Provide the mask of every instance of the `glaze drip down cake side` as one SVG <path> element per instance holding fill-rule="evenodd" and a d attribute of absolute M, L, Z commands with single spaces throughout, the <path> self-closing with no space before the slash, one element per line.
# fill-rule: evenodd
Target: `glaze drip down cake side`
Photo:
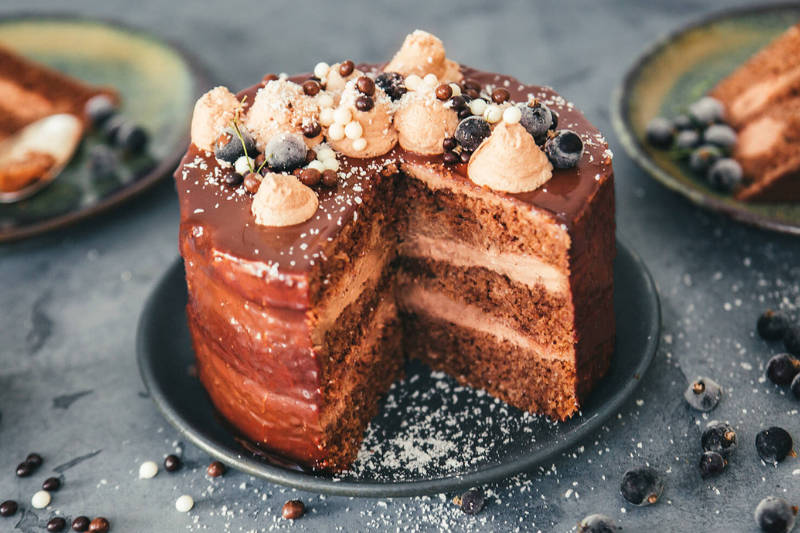
<path fill-rule="evenodd" d="M 387 65 L 318 64 L 312 74 L 286 78 L 268 74 L 259 84 L 234 95 L 220 86 L 198 100 L 192 125 L 192 143 L 176 174 L 181 207 L 180 245 L 185 264 L 189 296 L 187 311 L 200 379 L 216 409 L 249 442 L 301 465 L 332 470 L 346 469 L 356 457 L 365 429 L 393 381 L 401 377 L 405 358 L 416 359 L 526 411 L 564 421 L 573 415 L 608 368 L 615 343 L 612 267 L 615 249 L 613 168 L 606 141 L 580 111 L 549 88 L 525 85 L 510 77 L 472 70 L 449 60 L 439 39 L 419 30 L 408 36 L 398 54 Z"/>

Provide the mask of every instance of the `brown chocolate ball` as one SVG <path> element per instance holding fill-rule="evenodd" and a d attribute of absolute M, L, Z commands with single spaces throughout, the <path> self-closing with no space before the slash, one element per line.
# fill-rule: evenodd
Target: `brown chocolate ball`
<path fill-rule="evenodd" d="M 301 518 L 305 512 L 305 506 L 302 501 L 296 500 L 292 500 L 285 503 L 282 510 L 282 515 L 284 519 L 290 519 L 292 520 Z"/>
<path fill-rule="evenodd" d="M 357 89 L 362 93 L 368 96 L 373 96 L 375 91 L 375 85 L 373 80 L 366 76 L 362 76 L 357 79 L 356 85 Z"/>
<path fill-rule="evenodd" d="M 498 104 L 502 104 L 510 100 L 510 94 L 508 90 L 504 88 L 497 88 L 492 91 L 491 98 L 494 103 Z"/>
<path fill-rule="evenodd" d="M 332 170 L 325 170 L 322 174 L 322 184 L 327 187 L 333 187 L 337 185 L 338 181 L 338 177 L 336 172 Z"/>
<path fill-rule="evenodd" d="M 320 83 L 314 80 L 309 79 L 302 83 L 302 87 L 305 94 L 309 96 L 315 96 L 321 91 L 321 87 Z"/>
<path fill-rule="evenodd" d="M 319 170 L 312 168 L 303 169 L 299 177 L 300 181 L 305 185 L 310 186 L 316 185 L 321 181 L 322 175 Z"/>
<path fill-rule="evenodd" d="M 355 68 L 354 62 L 350 60 L 346 60 L 340 64 L 339 68 L 339 72 L 342 77 L 346 77 L 352 74 Z"/>
<path fill-rule="evenodd" d="M 436 89 L 435 92 L 438 99 L 444 101 L 448 100 L 453 94 L 452 88 L 447 84 L 439 84 Z"/>

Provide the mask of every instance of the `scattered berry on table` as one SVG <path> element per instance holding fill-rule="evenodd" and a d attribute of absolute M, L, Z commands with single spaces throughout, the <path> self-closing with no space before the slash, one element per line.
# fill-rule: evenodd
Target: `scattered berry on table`
<path fill-rule="evenodd" d="M 551 129 L 553 118 L 552 112 L 547 106 L 535 100 L 529 104 L 522 103 L 515 105 L 521 111 L 521 117 L 519 122 L 535 140 L 540 141 L 544 139 L 549 129 Z"/>
<path fill-rule="evenodd" d="M 623 476 L 620 489 L 622 496 L 629 502 L 635 505 L 642 506 L 650 505 L 657 502 L 664 490 L 664 482 L 661 473 L 657 470 L 651 467 L 638 467 L 627 471 Z"/>
<path fill-rule="evenodd" d="M 779 311 L 766 310 L 759 318 L 757 322 L 757 333 L 764 339 L 770 341 L 774 341 L 783 339 L 791 324 L 789 317 L 785 314 Z"/>
<path fill-rule="evenodd" d="M 24 462 L 17 465 L 16 470 L 16 475 L 19 477 L 28 477 L 34 472 L 35 468 L 28 463 Z"/>
<path fill-rule="evenodd" d="M 77 532 L 82 533 L 88 531 L 90 526 L 90 522 L 91 522 L 89 518 L 85 516 L 78 516 L 73 520 L 72 525 L 72 529 Z"/>
<path fill-rule="evenodd" d="M 222 476 L 225 472 L 225 465 L 218 461 L 213 461 L 207 468 L 207 473 L 209 476 L 214 478 Z"/>
<path fill-rule="evenodd" d="M 794 325 L 788 328 L 784 336 L 783 340 L 785 349 L 790 353 L 794 355 L 800 355 L 800 326 Z"/>
<path fill-rule="evenodd" d="M 704 450 L 718 453 L 725 457 L 729 457 L 736 449 L 738 445 L 738 438 L 736 433 L 729 423 L 721 422 L 712 422 L 703 432 L 701 438 L 701 443 Z"/>
<path fill-rule="evenodd" d="M 722 455 L 714 451 L 705 451 L 700 459 L 699 466 L 700 473 L 703 478 L 712 477 L 721 474 L 724 470 L 726 462 Z"/>
<path fill-rule="evenodd" d="M 672 121 L 676 129 L 679 130 L 695 129 L 696 127 L 694 123 L 688 115 L 677 115 Z"/>
<path fill-rule="evenodd" d="M 267 145 L 265 152 L 265 156 L 271 169 L 279 172 L 290 171 L 303 165 L 306 160 L 307 147 L 302 138 L 298 135 L 290 133 L 283 133 L 272 138 Z"/>
<path fill-rule="evenodd" d="M 129 120 L 125 117 L 120 115 L 114 115 L 105 122 L 102 127 L 102 133 L 106 140 L 113 145 L 117 145 L 117 136 L 120 129 Z"/>
<path fill-rule="evenodd" d="M 712 97 L 704 97 L 689 106 L 689 116 L 698 126 L 708 126 L 720 121 L 724 118 L 725 111 L 724 106 L 720 101 Z"/>
<path fill-rule="evenodd" d="M 301 518 L 305 512 L 305 506 L 302 501 L 298 500 L 290 500 L 285 503 L 282 509 L 282 515 L 284 519 L 293 520 Z"/>
<path fill-rule="evenodd" d="M 743 178 L 743 171 L 741 165 L 735 160 L 731 158 L 722 158 L 713 164 L 709 170 L 708 175 L 708 182 L 711 187 L 721 192 L 730 193 L 740 184 Z"/>
<path fill-rule="evenodd" d="M 791 455 L 794 455 L 793 448 L 793 441 L 791 436 L 785 429 L 778 427 L 771 427 L 758 433 L 756 440 L 756 447 L 758 454 L 765 463 L 776 465 Z"/>
<path fill-rule="evenodd" d="M 481 511 L 484 505 L 484 495 L 479 489 L 471 489 L 458 496 L 456 496 L 453 501 L 466 515 L 476 515 Z"/>
<path fill-rule="evenodd" d="M 613 520 L 613 519 L 601 514 L 592 514 L 580 521 L 578 525 L 578 533 L 616 533 L 620 531 Z"/>
<path fill-rule="evenodd" d="M 787 533 L 793 529 L 795 522 L 795 518 L 798 511 L 798 507 L 792 506 L 785 500 L 778 497 L 771 496 L 762 500 L 755 509 L 754 516 L 755 522 L 763 533 Z"/>
<path fill-rule="evenodd" d="M 718 147 L 707 145 L 703 145 L 692 152 L 689 159 L 689 164 L 691 171 L 700 176 L 706 176 L 709 170 L 722 156 L 722 152 Z"/>
<path fill-rule="evenodd" d="M 689 150 L 699 146 L 701 139 L 700 134 L 694 130 L 683 130 L 678 133 L 675 139 L 675 148 L 682 150 Z"/>
<path fill-rule="evenodd" d="M 100 94 L 93 97 L 88 100 L 84 107 L 84 114 L 95 127 L 100 127 L 116 113 L 116 106 L 109 96 Z"/>
<path fill-rule="evenodd" d="M 0 516 L 4 517 L 8 517 L 12 516 L 17 513 L 18 508 L 18 504 L 12 500 L 8 500 L 1 503 L 0 506 Z"/>
<path fill-rule="evenodd" d="M 684 398 L 691 407 L 699 411 L 706 412 L 713 410 L 718 404 L 722 395 L 722 387 L 714 381 L 708 378 L 699 378 L 688 387 L 684 394 Z"/>
<path fill-rule="evenodd" d="M 706 129 L 703 133 L 703 139 L 705 143 L 717 146 L 724 149 L 732 148 L 736 143 L 737 139 L 737 135 L 734 129 L 725 124 L 713 124 Z"/>
<path fill-rule="evenodd" d="M 787 385 L 791 383 L 794 378 L 800 371 L 800 361 L 788 354 L 779 354 L 772 357 L 768 362 L 766 368 L 766 375 L 771 382 L 780 385 Z"/>
<path fill-rule="evenodd" d="M 143 151 L 149 139 L 145 130 L 140 126 L 131 121 L 127 121 L 121 124 L 116 134 L 116 144 L 125 151 L 133 154 L 137 154 Z"/>
<path fill-rule="evenodd" d="M 575 166 L 580 160 L 583 154 L 584 147 L 583 142 L 579 135 L 570 130 L 562 130 L 557 132 L 555 136 L 547 140 L 544 147 L 545 153 L 555 168 L 565 169 Z"/>
<path fill-rule="evenodd" d="M 48 532 L 61 532 L 66 528 L 67 524 L 65 519 L 61 517 L 54 517 L 47 522 L 46 528 Z"/>
<path fill-rule="evenodd" d="M 108 146 L 100 144 L 90 147 L 88 154 L 88 163 L 91 175 L 95 180 L 102 180 L 114 178 L 116 175 L 119 163 L 119 157 L 115 150 Z"/>
<path fill-rule="evenodd" d="M 43 482 L 42 489 L 43 490 L 50 492 L 58 491 L 61 487 L 61 482 L 59 478 L 54 477 L 50 477 Z"/>
<path fill-rule="evenodd" d="M 40 454 L 35 453 L 31 453 L 26 457 L 25 462 L 32 466 L 35 469 L 40 467 L 43 463 L 43 459 Z"/>
<path fill-rule="evenodd" d="M 464 150 L 473 151 L 492 133 L 489 124 L 482 117 L 476 116 L 470 116 L 460 122 L 456 129 L 454 136 Z"/>
<path fill-rule="evenodd" d="M 254 139 L 247 129 L 240 126 L 238 134 L 234 128 L 230 127 L 224 129 L 217 138 L 214 143 L 214 152 L 216 159 L 233 164 L 241 157 L 246 155 L 254 159 L 257 153 L 256 144 Z"/>
<path fill-rule="evenodd" d="M 169 472 L 174 472 L 179 470 L 182 466 L 180 458 L 175 455 L 168 455 L 164 461 L 164 468 Z"/>

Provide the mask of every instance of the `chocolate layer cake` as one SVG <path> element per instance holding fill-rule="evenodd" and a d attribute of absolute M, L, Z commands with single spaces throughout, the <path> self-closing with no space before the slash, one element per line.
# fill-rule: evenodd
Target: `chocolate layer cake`
<path fill-rule="evenodd" d="M 725 104 L 725 120 L 739 132 L 739 138 L 733 154 L 742 167 L 747 184 L 736 193 L 736 198 L 744 201 L 789 202 L 800 201 L 800 24 L 792 27 L 718 84 L 709 94 Z"/>
<path fill-rule="evenodd" d="M 261 83 L 234 96 L 223 88 L 214 89 L 198 102 L 192 126 L 193 142 L 176 174 L 181 207 L 180 245 L 189 289 L 188 315 L 200 379 L 218 411 L 249 441 L 302 465 L 335 470 L 346 468 L 355 458 L 365 429 L 392 382 L 401 377 L 405 357 L 416 358 L 521 409 L 563 421 L 573 415 L 608 367 L 615 343 L 612 274 L 615 245 L 613 169 L 605 140 L 576 108 L 549 88 L 525 85 L 512 78 L 461 67 L 446 58 L 441 42 L 425 32 L 414 32 L 389 65 L 319 64 L 312 74 L 283 79 L 269 74 Z"/>

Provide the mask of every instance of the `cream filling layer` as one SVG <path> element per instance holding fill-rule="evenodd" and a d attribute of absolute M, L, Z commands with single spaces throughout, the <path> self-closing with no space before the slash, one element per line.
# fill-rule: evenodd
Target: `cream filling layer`
<path fill-rule="evenodd" d="M 315 346 L 320 346 L 324 341 L 325 334 L 334 326 L 337 319 L 348 306 L 356 302 L 365 290 L 375 285 L 386 270 L 388 263 L 394 258 L 394 247 L 384 244 L 380 224 L 374 223 L 371 231 L 368 248 L 369 252 L 352 263 L 348 273 L 343 276 L 338 283 L 339 289 L 333 291 L 334 297 L 329 299 L 328 304 L 321 308 L 317 315 L 317 322 L 312 334 L 312 341 Z"/>
<path fill-rule="evenodd" d="M 562 294 L 568 292 L 569 287 L 567 274 L 535 257 L 515 254 L 486 251 L 445 238 L 435 238 L 419 234 L 406 235 L 404 241 L 398 246 L 398 253 L 403 256 L 439 261 L 459 267 L 481 267 L 506 276 L 513 281 L 519 282 L 531 288 L 540 284 L 549 292 Z"/>
<path fill-rule="evenodd" d="M 524 335 L 502 323 L 494 316 L 485 312 L 474 306 L 455 301 L 439 293 L 431 292 L 416 285 L 412 285 L 399 292 L 400 306 L 405 309 L 427 315 L 433 318 L 452 323 L 460 327 L 491 335 L 502 341 L 507 341 L 518 346 L 535 352 L 539 356 L 546 359 L 566 359 L 570 357 L 570 353 L 562 355 Z"/>

